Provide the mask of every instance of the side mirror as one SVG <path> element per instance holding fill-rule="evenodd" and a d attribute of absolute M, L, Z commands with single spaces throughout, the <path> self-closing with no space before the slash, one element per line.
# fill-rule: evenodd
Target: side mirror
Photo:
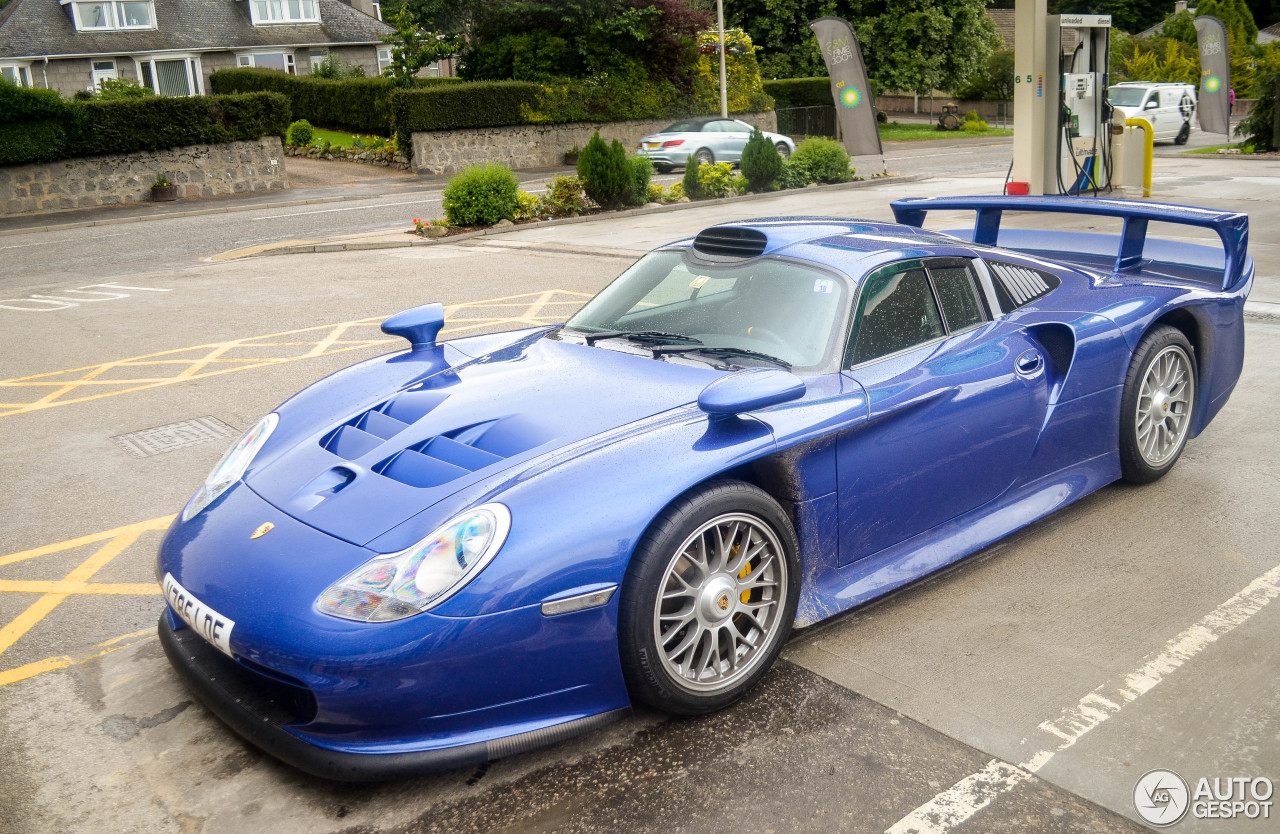
<path fill-rule="evenodd" d="M 408 340 L 414 353 L 435 349 L 437 336 L 444 324 L 444 312 L 443 305 L 437 302 L 420 306 L 395 314 L 383 322 L 381 326 L 382 331 L 390 335 L 403 337 Z"/>
<path fill-rule="evenodd" d="M 1159 108 L 1159 102 L 1153 99 L 1147 102 L 1144 107 L 1144 110 L 1153 110 Z"/>
<path fill-rule="evenodd" d="M 703 389 L 698 398 L 698 407 L 713 417 L 725 417 L 765 408 L 798 399 L 806 393 L 806 385 L 803 380 L 787 371 L 761 368 L 738 372 L 714 381 Z"/>

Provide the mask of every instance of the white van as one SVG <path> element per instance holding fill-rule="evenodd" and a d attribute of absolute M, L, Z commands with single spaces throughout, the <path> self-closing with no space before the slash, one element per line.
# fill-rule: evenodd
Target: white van
<path fill-rule="evenodd" d="M 1190 136 L 1192 119 L 1196 106 L 1196 90 L 1192 85 L 1181 83 L 1163 83 L 1135 81 L 1120 83 L 1109 88 L 1108 99 L 1112 106 L 1127 118 L 1144 118 L 1151 122 L 1155 141 L 1173 140 L 1178 145 L 1186 144 Z"/>

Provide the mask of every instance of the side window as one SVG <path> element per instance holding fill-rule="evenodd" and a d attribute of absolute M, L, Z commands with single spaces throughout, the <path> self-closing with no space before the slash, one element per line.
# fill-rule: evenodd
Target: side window
<path fill-rule="evenodd" d="M 945 330 L 928 278 L 922 267 L 887 269 L 870 277 L 861 294 L 850 364 L 858 364 L 880 358 L 944 336 Z"/>
<path fill-rule="evenodd" d="M 952 333 L 964 330 L 984 322 L 986 317 L 971 270 L 964 266 L 930 268 L 929 270 L 945 320 L 948 329 Z"/>

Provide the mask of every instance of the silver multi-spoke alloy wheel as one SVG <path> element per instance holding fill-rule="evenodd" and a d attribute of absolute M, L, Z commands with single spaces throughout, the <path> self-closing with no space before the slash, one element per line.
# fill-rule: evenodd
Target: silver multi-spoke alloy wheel
<path fill-rule="evenodd" d="M 669 675 L 686 690 L 708 694 L 730 689 L 751 673 L 778 635 L 783 618 L 789 580 L 783 547 L 771 526 L 758 517 L 747 513 L 729 513 L 713 518 L 696 529 L 676 551 L 667 566 L 653 611 L 653 631 L 657 644 L 657 654 Z"/>
<path fill-rule="evenodd" d="M 1149 466 L 1160 467 L 1178 453 L 1190 427 L 1191 412 L 1195 395 L 1195 379 L 1192 371 L 1190 358 L 1179 345 L 1169 345 L 1160 351 L 1148 367 L 1141 383 L 1135 417 L 1138 452 Z"/>

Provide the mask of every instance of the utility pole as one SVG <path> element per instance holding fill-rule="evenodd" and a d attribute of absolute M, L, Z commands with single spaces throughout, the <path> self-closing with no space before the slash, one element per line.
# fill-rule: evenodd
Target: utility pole
<path fill-rule="evenodd" d="M 719 39 L 719 67 L 720 89 L 720 109 L 722 118 L 728 118 L 727 94 L 726 47 L 723 7 L 723 0 L 717 0 L 717 8 Z"/>

